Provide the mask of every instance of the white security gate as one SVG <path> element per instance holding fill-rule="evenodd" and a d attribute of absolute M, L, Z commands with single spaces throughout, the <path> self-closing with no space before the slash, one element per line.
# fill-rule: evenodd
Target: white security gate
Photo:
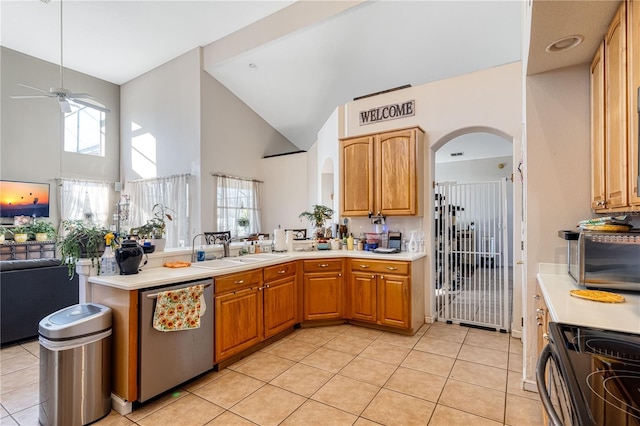
<path fill-rule="evenodd" d="M 450 182 L 436 183 L 435 198 L 435 242 L 436 304 L 438 320 L 504 331 L 509 331 L 511 298 L 507 257 L 508 251 L 506 179 L 496 182 L 460 184 Z"/>

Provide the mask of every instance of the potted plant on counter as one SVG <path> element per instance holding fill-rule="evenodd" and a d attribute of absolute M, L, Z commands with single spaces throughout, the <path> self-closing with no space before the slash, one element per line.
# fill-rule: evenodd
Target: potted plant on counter
<path fill-rule="evenodd" d="M 153 217 L 147 221 L 147 223 L 139 227 L 130 229 L 130 234 L 136 236 L 139 240 L 146 239 L 151 239 L 156 251 L 163 251 L 166 244 L 165 232 L 166 228 L 166 220 L 170 221 L 174 220 L 172 214 L 173 210 L 161 204 L 154 204 L 152 211 Z"/>
<path fill-rule="evenodd" d="M 29 228 L 28 226 L 19 225 L 14 227 L 12 231 L 14 236 L 14 241 L 17 243 L 22 243 L 27 241 L 28 240 Z"/>
<path fill-rule="evenodd" d="M 8 228 L 2 225 L 0 225 L 0 244 L 4 244 L 6 235 L 13 235 L 13 232 Z"/>
<path fill-rule="evenodd" d="M 307 211 L 303 212 L 299 215 L 299 218 L 306 218 L 314 226 L 316 235 L 319 238 L 324 238 L 325 235 L 324 228 L 325 221 L 332 218 L 333 214 L 333 210 L 326 206 L 322 205 L 313 205 L 311 211 Z"/>
<path fill-rule="evenodd" d="M 41 242 L 54 240 L 56 235 L 56 230 L 52 223 L 47 221 L 36 221 L 35 223 L 29 226 L 29 233 L 35 235 L 35 240 Z"/>
<path fill-rule="evenodd" d="M 62 222 L 64 233 L 59 239 L 57 244 L 64 265 L 68 266 L 69 276 L 71 279 L 75 272 L 76 263 L 82 258 L 90 258 L 93 266 L 100 266 L 98 261 L 105 249 L 105 237 L 110 231 L 102 226 L 91 224 L 87 224 L 81 220 L 65 220 Z"/>

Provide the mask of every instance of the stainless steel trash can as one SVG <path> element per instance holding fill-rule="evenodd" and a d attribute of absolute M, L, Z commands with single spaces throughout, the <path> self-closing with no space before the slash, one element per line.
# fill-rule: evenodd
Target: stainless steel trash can
<path fill-rule="evenodd" d="M 72 426 L 89 424 L 109 414 L 111 407 L 111 352 L 112 312 L 110 307 L 92 303 L 73 305 L 55 312 L 42 319 L 39 324 L 40 359 L 39 420 L 43 426 L 58 425 Z"/>

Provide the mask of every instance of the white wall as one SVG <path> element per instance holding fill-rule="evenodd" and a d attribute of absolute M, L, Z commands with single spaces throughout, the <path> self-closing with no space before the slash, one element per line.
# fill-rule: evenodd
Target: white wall
<path fill-rule="evenodd" d="M 432 238 L 433 209 L 429 200 L 434 199 L 431 183 L 434 179 L 434 151 L 451 139 L 463 133 L 493 130 L 493 132 L 513 141 L 515 150 L 519 148 L 522 135 L 522 86 L 521 63 L 518 62 L 494 68 L 364 99 L 346 104 L 344 118 L 344 136 L 350 136 L 418 125 L 426 131 L 426 142 L 429 148 L 425 150 L 425 162 L 426 166 L 424 187 L 425 217 L 405 224 L 405 229 L 413 227 L 427 233 L 427 241 Z M 390 104 L 403 102 L 415 98 L 415 116 L 362 126 L 359 125 L 358 116 L 359 111 Z M 518 319 L 522 314 L 519 302 L 521 291 L 520 271 L 514 271 L 514 321 L 511 328 L 516 332 L 520 329 Z M 430 291 L 426 290 L 426 315 L 431 318 L 434 308 Z M 427 268 L 426 289 L 432 289 L 434 284 Z M 432 247 L 427 247 L 428 260 L 432 259 Z M 515 223 L 515 235 L 520 236 L 519 223 Z M 517 203 L 520 195 L 514 187 L 514 197 Z M 519 157 L 519 150 L 513 155 Z"/>
<path fill-rule="evenodd" d="M 557 237 L 557 231 L 564 229 L 575 229 L 578 221 L 593 216 L 590 207 L 590 152 L 589 65 L 582 65 L 526 77 L 526 93 L 527 163 L 525 167 L 525 179 L 527 191 L 526 222 L 527 226 L 525 246 L 526 254 L 526 272 L 525 317 L 528 330 L 525 336 L 525 373 L 528 380 L 533 381 L 537 353 L 535 311 L 533 299 L 539 263 L 566 263 L 566 242 Z"/>
<path fill-rule="evenodd" d="M 89 93 L 112 110 L 106 116 L 106 157 L 100 157 L 64 152 L 61 133 L 62 115 L 56 99 L 11 99 L 12 95 L 30 95 L 38 93 L 17 85 L 20 83 L 44 89 L 59 86 L 59 66 L 6 48 L 0 47 L 1 98 L 0 103 L 0 174 L 1 179 L 50 183 L 50 220 L 56 224 L 60 218 L 56 179 L 61 177 L 114 182 L 119 181 L 120 123 L 120 86 L 64 68 L 64 86 L 72 91 Z M 113 193 L 113 205 L 117 201 Z"/>
<path fill-rule="evenodd" d="M 291 191 L 290 197 L 299 192 L 298 187 L 302 184 L 306 185 L 306 171 L 301 172 L 303 179 L 295 178 L 300 172 L 300 163 L 305 164 L 305 156 L 284 156 L 277 160 L 262 159 L 268 155 L 296 152 L 298 149 L 219 82 L 206 72 L 202 70 L 202 115 L 201 119 L 202 133 L 200 162 L 202 171 L 202 187 L 198 200 L 202 216 L 202 231 L 215 229 L 213 211 L 215 191 L 211 174 L 216 172 L 260 180 L 264 181 L 262 231 L 271 234 L 278 221 L 277 217 L 283 210 L 270 211 L 269 207 L 273 206 L 269 197 L 278 197 L 280 187 Z M 280 164 L 282 174 L 275 173 L 271 165 L 275 163 Z"/>
<path fill-rule="evenodd" d="M 302 153 L 272 157 L 262 160 L 264 186 L 262 205 L 263 214 L 262 218 L 263 232 L 268 233 L 273 237 L 273 232 L 275 228 L 290 229 L 306 228 L 306 220 L 303 225 L 298 217 L 301 212 L 308 210 L 307 199 L 307 188 L 308 184 L 307 175 L 307 153 Z"/>

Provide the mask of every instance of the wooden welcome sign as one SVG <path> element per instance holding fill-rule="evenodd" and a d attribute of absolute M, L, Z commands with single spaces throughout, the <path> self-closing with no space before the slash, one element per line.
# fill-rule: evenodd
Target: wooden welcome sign
<path fill-rule="evenodd" d="M 403 103 L 393 104 L 379 107 L 359 112 L 359 122 L 361 126 L 373 123 L 402 118 L 415 115 L 415 100 L 411 100 Z"/>

